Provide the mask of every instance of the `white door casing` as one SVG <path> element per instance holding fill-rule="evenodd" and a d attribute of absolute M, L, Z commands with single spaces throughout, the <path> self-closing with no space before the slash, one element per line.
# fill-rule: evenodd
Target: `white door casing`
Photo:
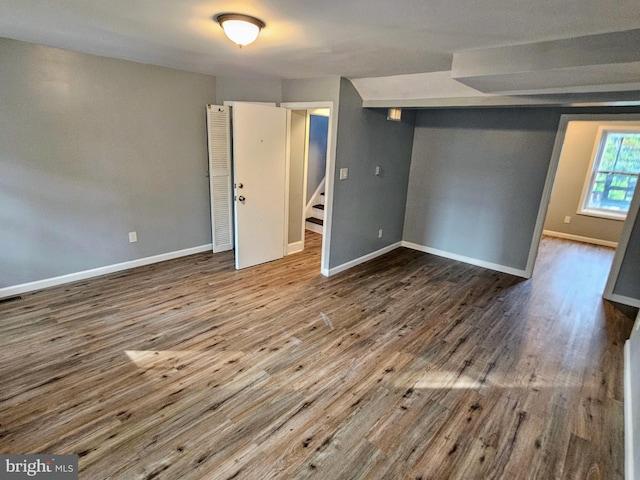
<path fill-rule="evenodd" d="M 337 119 L 334 119 L 334 114 L 335 108 L 333 101 L 315 101 L 311 102 L 284 102 L 280 104 L 282 107 L 293 110 L 301 110 L 316 109 L 320 108 L 329 110 L 329 119 L 327 145 L 327 155 L 325 177 L 325 206 L 324 233 L 322 237 L 321 274 L 328 277 L 333 274 L 330 268 L 330 257 L 332 230 L 333 200 L 334 172 L 336 158 Z M 304 230 L 304 223 L 302 227 Z"/>

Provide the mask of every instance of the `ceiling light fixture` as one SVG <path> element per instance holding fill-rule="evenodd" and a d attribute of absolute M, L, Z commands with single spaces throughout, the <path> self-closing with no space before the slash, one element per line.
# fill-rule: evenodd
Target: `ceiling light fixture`
<path fill-rule="evenodd" d="M 400 122 L 401 121 L 402 109 L 400 108 L 390 108 L 389 107 L 388 112 L 387 120 Z"/>
<path fill-rule="evenodd" d="M 265 27 L 265 23 L 258 19 L 247 15 L 232 13 L 225 13 L 214 16 L 214 18 L 220 25 L 228 38 L 240 47 L 248 45 L 255 41 L 261 29 Z"/>

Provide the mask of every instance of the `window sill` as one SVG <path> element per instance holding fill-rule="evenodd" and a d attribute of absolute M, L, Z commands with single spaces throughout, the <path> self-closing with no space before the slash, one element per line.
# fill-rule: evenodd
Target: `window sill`
<path fill-rule="evenodd" d="M 625 221 L 627 217 L 627 212 L 615 213 L 607 211 L 593 210 L 584 209 L 578 211 L 577 214 L 587 216 L 611 220 L 621 221 Z"/>

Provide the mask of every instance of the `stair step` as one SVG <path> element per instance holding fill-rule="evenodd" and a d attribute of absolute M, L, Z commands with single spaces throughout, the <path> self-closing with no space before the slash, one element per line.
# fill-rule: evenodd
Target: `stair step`
<path fill-rule="evenodd" d="M 325 208 L 326 207 L 322 204 L 315 204 L 317 205 L 313 205 L 313 208 L 318 208 L 316 209 L 324 210 Z"/>
<path fill-rule="evenodd" d="M 322 219 L 319 219 L 314 217 L 313 217 L 306 218 L 306 221 L 318 225 L 323 226 L 323 222 L 324 223 Z"/>

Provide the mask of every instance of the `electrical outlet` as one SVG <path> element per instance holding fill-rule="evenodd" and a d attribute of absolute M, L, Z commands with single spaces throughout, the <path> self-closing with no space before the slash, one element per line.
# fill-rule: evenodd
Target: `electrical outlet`
<path fill-rule="evenodd" d="M 129 235 L 129 242 L 132 243 L 136 242 L 138 241 L 137 236 L 137 232 L 133 231 L 134 232 L 129 232 L 128 237 Z"/>
<path fill-rule="evenodd" d="M 571 216 L 565 216 L 564 219 L 564 223 L 566 224 L 570 224 L 571 220 Z"/>
<path fill-rule="evenodd" d="M 382 238 L 383 236 L 383 229 L 379 229 L 378 234 L 378 238 Z"/>

